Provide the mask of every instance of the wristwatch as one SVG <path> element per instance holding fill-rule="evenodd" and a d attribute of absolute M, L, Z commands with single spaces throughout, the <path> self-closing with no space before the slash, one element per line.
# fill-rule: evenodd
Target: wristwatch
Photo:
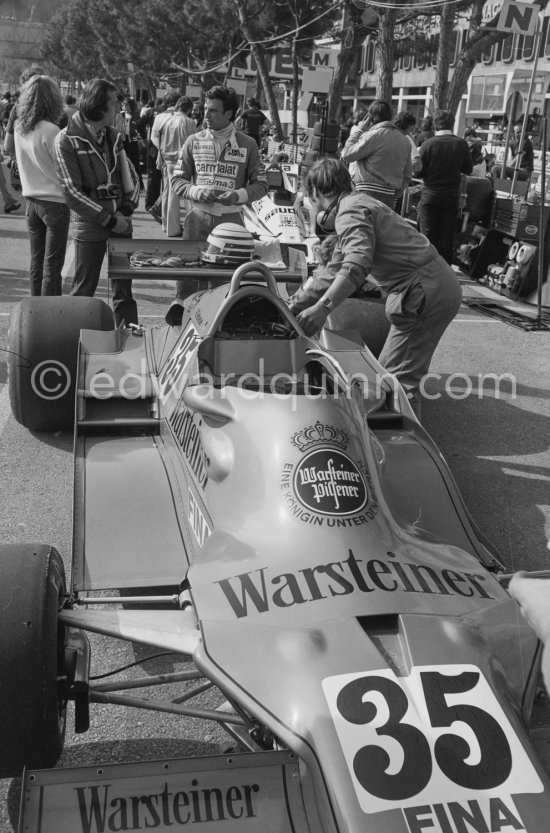
<path fill-rule="evenodd" d="M 332 299 L 326 297 L 324 298 L 323 298 L 321 302 L 322 304 L 328 311 L 329 312 L 333 311 L 334 307 L 334 303 Z"/>

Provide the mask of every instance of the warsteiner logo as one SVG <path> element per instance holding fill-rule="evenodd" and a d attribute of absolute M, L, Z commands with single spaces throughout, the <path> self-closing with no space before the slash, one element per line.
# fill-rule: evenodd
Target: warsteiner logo
<path fill-rule="evenodd" d="M 293 486 L 296 497 L 307 508 L 324 515 L 352 515 L 360 512 L 367 503 L 368 495 L 366 484 L 361 474 L 352 459 L 342 452 L 334 448 L 317 448 L 305 456 L 295 469 Z"/>
<path fill-rule="evenodd" d="M 375 493 L 370 483 L 370 479 L 361 462 L 357 465 L 352 458 L 345 453 L 350 441 L 348 433 L 341 428 L 318 421 L 293 434 L 290 440 L 291 444 L 304 454 L 297 465 L 291 462 L 284 462 L 281 480 L 281 491 L 285 505 L 296 518 L 308 524 L 334 526 L 357 525 L 365 523 L 374 518 L 378 509 Z"/>

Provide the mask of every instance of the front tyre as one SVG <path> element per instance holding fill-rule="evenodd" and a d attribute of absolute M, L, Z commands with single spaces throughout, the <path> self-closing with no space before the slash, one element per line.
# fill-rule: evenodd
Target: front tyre
<path fill-rule="evenodd" d="M 13 310 L 10 318 L 8 352 L 8 385 L 11 408 L 15 419 L 26 428 L 33 431 L 71 430 L 74 424 L 75 397 L 80 329 L 103 330 L 114 330 L 114 318 L 110 307 L 101 299 L 73 296 L 25 297 Z"/>
<path fill-rule="evenodd" d="M 66 713 L 66 690 L 64 638 L 64 628 L 58 621 L 58 613 L 66 592 L 63 561 L 55 548 L 43 545 L 2 545 L 0 549 L 0 567 L 2 578 L 0 587 L 0 777 L 18 777 L 25 767 L 39 769 L 53 767 L 61 755 L 64 740 Z"/>

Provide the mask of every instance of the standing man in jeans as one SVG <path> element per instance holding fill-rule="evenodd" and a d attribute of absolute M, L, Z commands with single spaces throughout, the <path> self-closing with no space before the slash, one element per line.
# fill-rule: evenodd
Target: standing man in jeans
<path fill-rule="evenodd" d="M 56 136 L 55 145 L 58 171 L 66 202 L 76 215 L 74 230 L 75 254 L 75 273 L 71 291 L 72 295 L 93 296 L 96 290 L 109 237 L 132 237 L 131 216 L 137 207 L 139 198 L 139 180 L 123 149 L 123 137 L 112 126 L 119 108 L 116 87 L 106 79 L 94 78 L 86 84 L 79 101 L 79 112 L 74 115 L 65 129 Z M 113 306 L 117 325 L 137 323 L 137 306 L 133 298 L 130 280 L 112 280 Z"/>
<path fill-rule="evenodd" d="M 454 116 L 448 111 L 438 110 L 434 118 L 435 136 L 423 142 L 419 149 L 423 167 L 418 176 L 424 180 L 419 207 L 419 229 L 428 238 L 448 264 L 452 263 L 453 256 L 454 234 L 458 215 L 461 175 L 470 175 L 474 167 L 467 141 L 453 134 Z"/>

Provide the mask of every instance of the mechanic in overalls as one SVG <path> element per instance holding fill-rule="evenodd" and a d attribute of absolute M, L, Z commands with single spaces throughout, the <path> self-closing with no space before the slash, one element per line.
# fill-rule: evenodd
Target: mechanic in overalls
<path fill-rule="evenodd" d="M 307 194 L 319 213 L 318 222 L 321 227 L 331 225 L 338 237 L 331 261 L 325 267 L 321 266 L 290 299 L 290 308 L 307 335 L 311 336 L 320 331 L 332 310 L 363 286 L 369 274 L 386 294 L 386 314 L 391 326 L 379 360 L 388 372 L 395 375 L 405 390 L 418 416 L 420 411 L 419 388 L 422 379 L 428 371 L 431 359 L 439 341 L 460 307 L 462 292 L 457 276 L 428 240 L 388 206 L 364 192 L 354 191 L 349 171 L 341 161 L 326 157 L 313 164 L 304 183 Z"/>
<path fill-rule="evenodd" d="M 211 230 L 220 223 L 236 223 L 243 226 L 242 209 L 245 204 L 261 199 L 267 192 L 267 183 L 260 178 L 261 162 L 257 144 L 254 139 L 236 128 L 234 121 L 239 105 L 238 96 L 234 89 L 223 86 L 214 86 L 206 93 L 204 116 L 206 128 L 188 137 L 178 157 L 171 182 L 173 190 L 190 203 L 190 208 L 183 222 L 183 239 L 206 241 Z M 185 281 L 177 281 L 176 301 L 182 300 L 190 293 Z"/>
<path fill-rule="evenodd" d="M 131 216 L 137 207 L 139 198 L 139 180 L 123 149 L 123 136 L 112 126 L 119 109 L 116 87 L 106 79 L 94 78 L 85 85 L 79 100 L 79 111 L 72 116 L 66 128 L 57 135 L 55 140 L 57 166 L 66 203 L 76 215 L 74 227 L 75 272 L 70 295 L 93 296 L 96 290 L 109 238 L 115 236 L 132 237 Z M 131 280 L 112 280 L 113 306 L 117 326 L 124 321 L 127 325 L 138 322 L 137 306 L 132 294 Z"/>

